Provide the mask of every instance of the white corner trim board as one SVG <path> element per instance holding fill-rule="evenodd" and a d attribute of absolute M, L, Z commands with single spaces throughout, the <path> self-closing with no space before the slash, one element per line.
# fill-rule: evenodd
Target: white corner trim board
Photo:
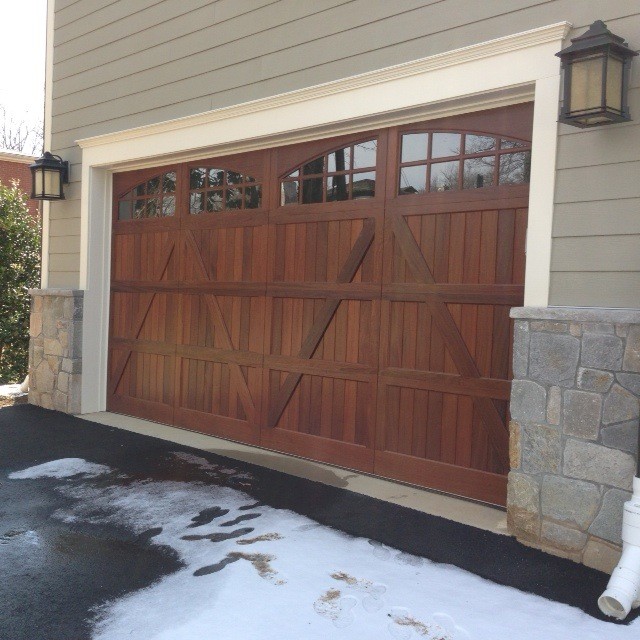
<path fill-rule="evenodd" d="M 555 56 L 572 25 L 562 22 L 335 81 L 179 119 L 79 140 L 82 153 L 80 287 L 86 290 L 84 319 L 82 413 L 102 411 L 106 405 L 106 387 L 111 225 L 111 172 L 281 145 L 513 104 L 534 100 L 530 202 L 525 299 L 526 306 L 547 306 L 557 137 L 557 113 L 560 89 L 558 60 Z"/>

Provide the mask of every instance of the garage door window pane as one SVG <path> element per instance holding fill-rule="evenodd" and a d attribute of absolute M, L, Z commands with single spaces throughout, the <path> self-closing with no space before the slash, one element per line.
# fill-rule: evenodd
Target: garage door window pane
<path fill-rule="evenodd" d="M 175 172 L 169 172 L 163 175 L 163 193 L 171 193 L 175 192 L 176 176 Z"/>
<path fill-rule="evenodd" d="M 364 173 L 357 173 L 353 174 L 352 199 L 366 198 L 371 198 L 375 196 L 375 172 L 366 172 Z"/>
<path fill-rule="evenodd" d="M 351 147 L 346 147 L 329 154 L 327 158 L 327 170 L 329 173 L 339 171 L 348 171 L 351 167 Z"/>
<path fill-rule="evenodd" d="M 191 193 L 190 196 L 190 214 L 200 214 L 203 210 L 203 193 Z"/>
<path fill-rule="evenodd" d="M 377 139 L 365 142 L 354 145 L 353 168 L 358 169 L 374 167 L 376 166 L 377 145 Z"/>
<path fill-rule="evenodd" d="M 499 180 L 500 184 L 519 184 L 528 183 L 530 178 L 530 152 L 517 152 L 504 154 L 500 158 Z"/>
<path fill-rule="evenodd" d="M 432 133 L 431 152 L 431 158 L 439 158 L 452 156 L 456 156 L 460 154 L 460 143 L 461 135 L 458 133 Z"/>
<path fill-rule="evenodd" d="M 468 159 L 464 161 L 463 188 L 467 189 L 482 188 L 494 185 L 494 178 L 495 156 L 487 156 L 478 158 Z"/>
<path fill-rule="evenodd" d="M 207 212 L 217 212 L 223 210 L 223 194 L 222 189 L 218 191 L 211 191 L 207 193 Z"/>
<path fill-rule="evenodd" d="M 296 181 L 287 181 L 282 183 L 281 188 L 281 205 L 298 204 L 299 200 L 299 183 L 296 179 Z"/>
<path fill-rule="evenodd" d="M 458 184 L 459 162 L 455 161 L 453 162 L 435 163 L 431 165 L 430 187 L 430 191 L 435 192 L 454 190 L 458 189 Z"/>
<path fill-rule="evenodd" d="M 427 160 L 428 144 L 428 133 L 419 133 L 417 134 L 406 134 L 402 136 L 402 149 L 401 160 L 403 163 L 423 160 Z"/>
<path fill-rule="evenodd" d="M 475 135 L 471 134 L 466 134 L 465 139 L 465 154 L 471 154 L 480 153 L 493 150 L 496 148 L 496 140 L 492 137 Z"/>
<path fill-rule="evenodd" d="M 191 170 L 190 175 L 190 189 L 199 189 L 204 187 L 205 185 L 206 169 L 196 168 Z"/>
<path fill-rule="evenodd" d="M 311 179 L 307 179 L 303 181 L 302 192 L 302 203 L 305 204 L 323 202 L 323 182 L 322 178 L 313 178 Z"/>
<path fill-rule="evenodd" d="M 175 196 L 164 196 L 162 200 L 162 216 L 173 216 L 175 213 Z"/>
<path fill-rule="evenodd" d="M 261 186 L 250 186 L 245 188 L 245 208 L 251 209 L 255 208 L 259 208 L 261 205 Z"/>
<path fill-rule="evenodd" d="M 426 190 L 426 185 L 427 165 L 420 165 L 416 166 L 405 167 L 401 169 L 400 175 L 399 194 L 404 195 L 420 193 L 424 193 Z"/>
<path fill-rule="evenodd" d="M 343 174 L 345 175 L 330 176 L 327 181 L 327 201 L 339 201 L 348 200 L 350 194 L 349 190 L 350 182 L 350 174 Z"/>

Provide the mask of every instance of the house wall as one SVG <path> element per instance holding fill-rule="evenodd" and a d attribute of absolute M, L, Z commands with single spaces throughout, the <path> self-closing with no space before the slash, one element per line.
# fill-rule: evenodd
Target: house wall
<path fill-rule="evenodd" d="M 20 190 L 26 193 L 30 193 L 31 189 L 31 176 L 29 166 L 35 159 L 34 157 L 0 151 L 0 183 L 7 185 L 11 185 L 13 181 L 18 181 Z M 39 201 L 35 200 L 29 199 L 27 203 L 30 214 L 37 220 L 39 219 L 40 211 Z"/>
<path fill-rule="evenodd" d="M 51 150 L 71 161 L 71 183 L 66 189 L 67 201 L 51 204 L 48 251 L 48 287 L 77 287 L 79 281 L 81 152 L 75 140 L 171 119 L 305 87 L 423 57 L 564 20 L 574 23 L 573 36 L 583 32 L 594 19 L 601 19 L 637 47 L 640 40 L 640 11 L 637 0 L 532 1 L 528 0 L 470 2 L 466 0 L 401 0 L 391 3 L 380 0 L 282 0 L 278 3 L 265 0 L 182 0 L 137 0 L 135 13 L 126 2 L 51 0 L 54 16 Z M 635 214 L 640 196 L 638 182 L 628 178 L 640 169 L 640 125 L 632 123 L 589 132 L 560 125 L 550 300 L 555 305 L 637 306 L 640 283 L 640 227 Z M 636 64 L 632 79 L 631 112 L 640 115 L 640 65 Z"/>

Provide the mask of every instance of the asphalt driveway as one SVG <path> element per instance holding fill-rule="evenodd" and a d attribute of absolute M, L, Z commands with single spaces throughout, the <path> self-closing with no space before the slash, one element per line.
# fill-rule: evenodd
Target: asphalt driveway
<path fill-rule="evenodd" d="M 388 638 L 473 639 L 638 638 L 640 621 L 622 625 L 603 621 L 595 604 L 608 579 L 603 573 L 523 547 L 514 540 L 340 489 L 167 442 L 26 405 L 0 409 L 0 639 L 107 639 L 174 640 L 206 638 L 253 639 L 345 638 L 350 640 Z"/>

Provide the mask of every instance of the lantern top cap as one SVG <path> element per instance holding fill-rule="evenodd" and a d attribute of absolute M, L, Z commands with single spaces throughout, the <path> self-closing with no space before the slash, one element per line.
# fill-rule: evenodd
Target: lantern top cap
<path fill-rule="evenodd" d="M 571 39 L 572 44 L 559 52 L 556 55 L 562 58 L 567 57 L 594 49 L 599 49 L 607 47 L 616 52 L 624 57 L 629 58 L 639 54 L 629 47 L 622 37 L 614 34 L 609 30 L 604 22 L 600 20 L 595 20 L 584 34 Z"/>
<path fill-rule="evenodd" d="M 60 157 L 53 154 L 47 151 L 30 166 L 30 168 L 41 168 L 39 167 L 49 168 L 60 169 L 64 167 L 64 163 Z"/>

